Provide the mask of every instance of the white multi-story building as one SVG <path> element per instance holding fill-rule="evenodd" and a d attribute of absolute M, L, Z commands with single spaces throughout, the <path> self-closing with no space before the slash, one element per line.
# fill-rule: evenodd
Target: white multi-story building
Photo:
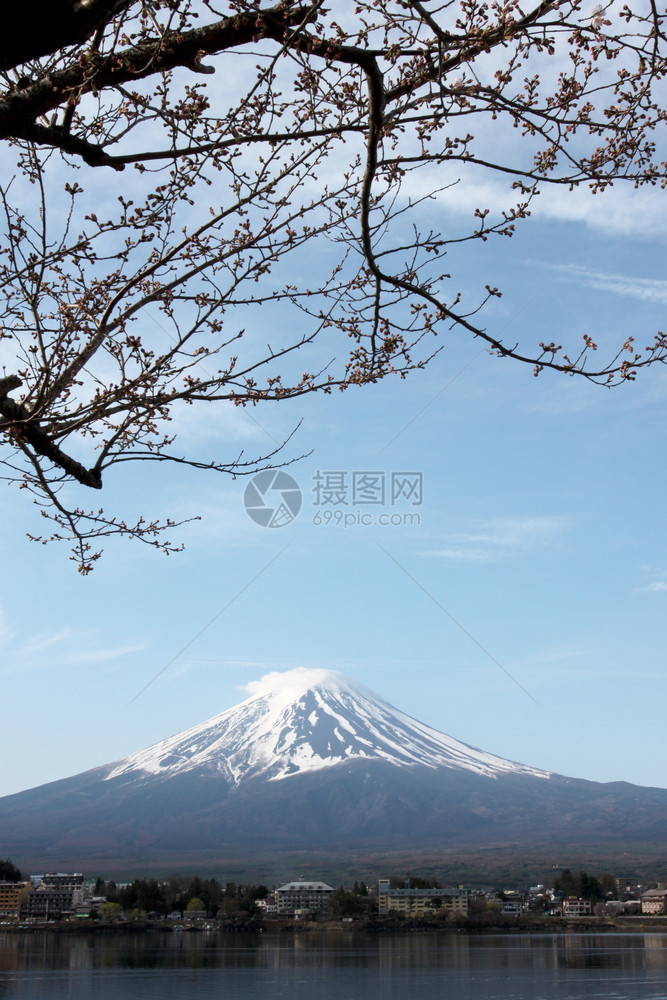
<path fill-rule="evenodd" d="M 83 884 L 84 880 L 82 873 L 48 873 L 42 876 L 41 887 L 45 889 L 51 889 L 63 891 L 70 891 L 72 894 L 72 908 L 75 909 L 83 905 L 84 897 L 84 888 Z"/>
<path fill-rule="evenodd" d="M 591 900 L 571 897 L 562 901 L 562 916 L 575 917 L 590 916 L 592 911 Z"/>
<path fill-rule="evenodd" d="M 301 880 L 288 883 L 275 890 L 277 915 L 294 915 L 296 911 L 306 910 L 312 913 L 326 910 L 328 899 L 335 890 L 330 886 L 320 881 L 306 881 Z"/>

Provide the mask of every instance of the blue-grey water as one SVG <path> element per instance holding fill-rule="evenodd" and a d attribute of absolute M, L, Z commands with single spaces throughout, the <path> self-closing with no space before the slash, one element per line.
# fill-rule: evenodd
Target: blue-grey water
<path fill-rule="evenodd" d="M 365 934 L 352 932 L 330 933 L 307 932 L 224 935 L 214 933 L 155 932 L 144 934 L 0 934 L 0 1000 L 80 1000 L 154 1000 L 223 998 L 229 1000 L 412 1000 L 423 997 L 460 1000 L 667 1000 L 667 933 L 516 934 L 477 935 L 446 933 Z"/>

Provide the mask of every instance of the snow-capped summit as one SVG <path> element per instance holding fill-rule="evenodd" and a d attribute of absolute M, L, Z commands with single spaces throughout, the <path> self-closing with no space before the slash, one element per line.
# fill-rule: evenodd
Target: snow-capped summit
<path fill-rule="evenodd" d="M 270 674 L 247 688 L 249 698 L 210 720 L 117 762 L 0 799 L 0 847 L 7 856 L 21 857 L 35 871 L 56 865 L 78 870 L 134 868 L 145 872 L 158 864 L 182 871 L 185 866 L 218 870 L 234 858 L 245 866 L 253 856 L 273 866 L 271 878 L 283 880 L 296 855 L 329 866 L 354 853 L 365 864 L 371 856 L 392 870 L 401 851 L 409 868 L 420 853 L 431 858 L 442 851 L 511 848 L 551 844 L 560 856 L 562 845 L 585 845 L 586 857 L 603 845 L 625 851 L 663 844 L 667 813 L 667 790 L 580 780 L 513 763 L 460 742 L 417 721 L 386 703 L 360 684 L 332 671 L 299 669 Z"/>
<path fill-rule="evenodd" d="M 239 705 L 203 723 L 113 764 L 106 780 L 125 775 L 169 775 L 200 769 L 223 775 L 235 787 L 248 778 L 261 777 L 274 781 L 356 760 L 379 760 L 401 767 L 421 766 L 465 770 L 493 778 L 501 774 L 520 774 L 548 778 L 551 774 L 474 749 L 413 719 L 389 705 L 363 685 L 335 671 L 299 667 L 283 673 L 274 672 L 247 686 L 251 696 Z"/>

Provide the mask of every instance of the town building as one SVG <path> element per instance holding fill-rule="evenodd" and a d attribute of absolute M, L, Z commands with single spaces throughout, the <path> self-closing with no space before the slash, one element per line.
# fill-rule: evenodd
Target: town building
<path fill-rule="evenodd" d="M 48 873 L 43 875 L 41 885 L 43 889 L 51 889 L 71 892 L 71 898 L 72 908 L 75 909 L 82 907 L 84 902 L 84 878 L 82 873 L 60 873 Z"/>
<path fill-rule="evenodd" d="M 636 898 L 640 895 L 642 891 L 645 891 L 644 887 L 639 885 L 636 878 L 622 877 L 616 877 L 614 881 L 619 895 L 619 898 L 623 900 L 630 898 Z"/>
<path fill-rule="evenodd" d="M 565 917 L 575 917 L 590 916 L 592 911 L 591 900 L 571 897 L 562 901 L 562 915 Z"/>
<path fill-rule="evenodd" d="M 31 921 L 41 921 L 58 920 L 72 916 L 79 911 L 83 912 L 84 900 L 83 873 L 51 873 L 38 876 L 30 875 L 30 882 L 32 886 L 23 899 L 20 912 L 21 918 Z"/>
<path fill-rule="evenodd" d="M 73 891 L 83 888 L 83 884 L 84 878 L 82 873 L 61 873 L 47 873 L 41 876 L 41 884 L 43 888 L 62 889 L 69 889 Z"/>
<path fill-rule="evenodd" d="M 305 913 L 318 913 L 326 910 L 328 901 L 331 895 L 335 890 L 325 883 L 318 881 L 306 881 L 301 879 L 297 881 L 288 883 L 275 890 L 277 915 L 292 916 L 299 910 L 302 916 Z"/>
<path fill-rule="evenodd" d="M 667 889 L 663 888 L 649 890 L 642 894 L 641 899 L 641 910 L 642 914 L 664 915 L 667 911 Z"/>
<path fill-rule="evenodd" d="M 26 882 L 0 882 L 0 921 L 18 921 L 20 914 L 21 905 L 27 895 L 28 890 Z"/>
<path fill-rule="evenodd" d="M 411 888 L 408 879 L 404 888 L 391 889 L 389 879 L 380 879 L 378 883 L 378 913 L 399 912 L 409 916 L 433 915 L 440 911 L 468 914 L 468 892 L 461 888 Z"/>
<path fill-rule="evenodd" d="M 71 916 L 73 911 L 72 894 L 71 890 L 51 889 L 41 889 L 30 890 L 21 908 L 21 918 L 30 921 L 55 921 Z"/>

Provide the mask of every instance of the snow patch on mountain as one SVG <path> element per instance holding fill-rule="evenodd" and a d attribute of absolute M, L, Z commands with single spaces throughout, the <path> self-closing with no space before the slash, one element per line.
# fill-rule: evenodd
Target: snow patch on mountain
<path fill-rule="evenodd" d="M 233 786 L 253 776 L 275 781 L 359 759 L 382 760 L 397 766 L 460 769 L 491 777 L 512 773 L 548 779 L 551 774 L 472 748 L 415 720 L 389 705 L 361 684 L 333 671 L 299 667 L 284 673 L 273 672 L 247 686 L 250 696 L 244 702 L 193 728 L 188 729 L 111 765 L 105 780 L 122 776 L 171 775 L 197 769 L 223 774 Z"/>

